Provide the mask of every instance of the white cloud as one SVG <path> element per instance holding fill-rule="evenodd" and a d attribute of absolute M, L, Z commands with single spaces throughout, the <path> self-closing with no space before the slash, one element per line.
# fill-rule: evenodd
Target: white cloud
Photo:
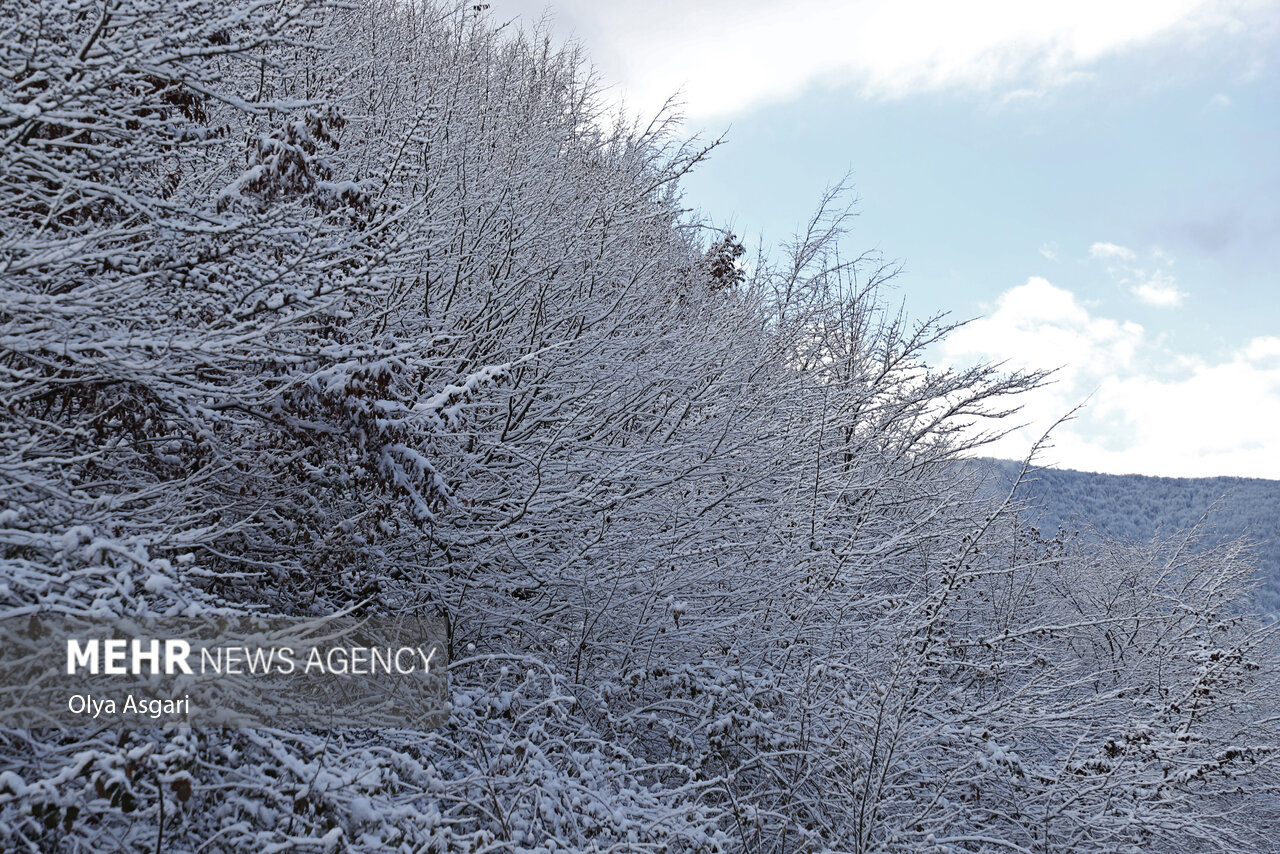
<path fill-rule="evenodd" d="M 1058 261 L 1059 257 L 1056 246 L 1047 244 L 1040 247 L 1039 252 L 1042 256 L 1051 261 Z"/>
<path fill-rule="evenodd" d="M 1253 362 L 1265 363 L 1271 360 L 1280 360 L 1280 337 L 1270 336 L 1253 338 L 1248 346 L 1243 350 L 1243 357 Z"/>
<path fill-rule="evenodd" d="M 1144 344 L 1144 330 L 1140 324 L 1093 317 L 1070 291 L 1056 287 L 1043 278 L 1031 277 L 1024 285 L 1003 292 L 989 316 L 973 321 L 955 332 L 944 342 L 943 355 L 950 364 L 970 364 L 976 361 L 1005 361 L 1010 369 L 1056 370 L 1052 385 L 1026 398 L 1023 416 L 1038 425 L 1040 433 L 1090 394 L 1101 378 L 1115 371 L 1132 371 L 1135 356 Z M 1007 443 L 1005 453 L 1016 457 L 1026 452 L 1030 442 L 1026 447 L 1014 452 Z M 1013 443 L 1023 442 L 1027 434 L 1023 434 Z"/>
<path fill-rule="evenodd" d="M 1149 256 L 1160 266 L 1153 271 L 1132 264 L 1139 256 L 1131 248 L 1108 242 L 1095 242 L 1090 247 L 1089 254 L 1091 259 L 1107 262 L 1106 272 L 1119 284 L 1128 285 L 1131 293 L 1140 301 L 1151 306 L 1165 308 L 1179 307 L 1189 294 L 1177 287 L 1176 280 L 1170 269 L 1174 264 L 1174 259 L 1158 247 L 1151 250 Z"/>
<path fill-rule="evenodd" d="M 1224 108 L 1231 106 L 1232 100 L 1226 93 L 1217 93 L 1210 99 L 1209 104 L 1211 107 Z"/>
<path fill-rule="evenodd" d="M 1178 307 L 1188 294 L 1178 289 L 1172 275 L 1165 271 L 1157 270 L 1149 279 L 1136 285 L 1131 288 L 1132 293 L 1140 300 L 1146 304 L 1158 307 Z"/>
<path fill-rule="evenodd" d="M 1147 335 L 1140 325 L 1095 315 L 1071 293 L 1037 277 L 1002 294 L 990 316 L 957 331 L 943 346 L 944 360 L 955 365 L 984 361 L 1007 361 L 1010 367 L 1036 369 L 1064 366 L 1055 383 L 1028 396 L 1021 418 L 1031 423 L 988 450 L 995 455 L 1020 458 L 1052 423 L 1088 397 L 1089 403 L 1076 419 L 1058 428 L 1044 461 L 1062 466 L 1097 471 L 1172 476 L 1229 475 L 1280 478 L 1280 447 L 1274 426 L 1280 422 L 1280 337 L 1258 337 L 1217 360 L 1179 353 Z"/>
<path fill-rule="evenodd" d="M 1061 368 L 1062 376 L 1073 379 L 1083 373 L 1096 373 L 1130 364 L 1143 338 L 1143 328 L 1135 323 L 1121 323 L 1105 318 L 1094 318 L 1070 291 L 1056 287 L 1042 277 L 1032 277 L 1023 285 L 1005 292 L 999 298 L 994 312 L 988 317 L 976 320 L 956 332 L 948 343 L 961 352 L 989 350 L 1001 353 L 1001 357 L 1026 366 Z"/>
<path fill-rule="evenodd" d="M 1094 242 L 1090 248 L 1090 256 L 1095 259 L 1119 258 L 1125 260 L 1132 260 L 1136 258 L 1134 251 L 1126 247 L 1107 242 Z"/>
<path fill-rule="evenodd" d="M 1037 92 L 1079 77 L 1101 58 L 1156 43 L 1188 43 L 1217 33 L 1238 37 L 1274 9 L 1274 0 L 1149 0 L 1121 3 L 1104 0 L 1040 3 L 988 0 L 958 3 L 947 0 L 796 0 L 785 4 L 763 0 L 651 0 L 643 3 L 582 0 L 494 0 L 493 11 L 499 18 L 520 15 L 536 20 L 545 7 L 552 9 L 558 32 L 583 38 L 608 79 L 621 84 L 631 109 L 651 113 L 670 95 L 681 89 L 687 114 L 694 118 L 725 117 L 769 101 L 785 99 L 814 84 L 851 86 L 867 97 L 888 98 L 952 88 Z"/>

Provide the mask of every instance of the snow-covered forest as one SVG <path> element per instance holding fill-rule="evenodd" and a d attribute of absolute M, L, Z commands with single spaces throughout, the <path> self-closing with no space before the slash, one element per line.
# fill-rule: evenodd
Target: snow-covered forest
<path fill-rule="evenodd" d="M 1182 536 L 1147 544 L 1040 536 L 961 459 L 976 454 L 1038 377 L 981 365 L 961 372 L 929 370 L 921 354 L 950 330 L 944 319 L 913 321 L 886 304 L 882 287 L 893 268 L 851 247 L 843 193 L 822 198 L 808 231 L 759 258 L 682 207 L 679 180 L 706 152 L 679 142 L 671 116 L 638 125 L 605 111 L 584 57 L 476 7 L 376 0 L 2 0 L 0 15 L 0 607 L 6 617 L 432 611 L 449 624 L 450 722 L 435 730 L 0 730 L 0 846 L 15 851 L 777 852 L 1274 851 L 1277 814 L 1276 650 L 1267 628 L 1242 612 L 1256 568 L 1247 548 Z"/>
<path fill-rule="evenodd" d="M 985 460 L 999 472 L 991 488 L 1007 490 L 1021 476 L 1020 495 L 1030 501 L 1023 513 L 1039 530 L 1052 532 L 1062 527 L 1072 534 L 1136 541 L 1177 535 L 1182 531 L 1197 528 L 1208 543 L 1241 539 L 1253 544 L 1260 570 L 1259 583 L 1250 606 L 1273 619 L 1280 618 L 1280 481 L 1251 478 L 1175 478 L 1134 475 L 1111 475 L 1044 467 L 1024 476 L 1021 463 L 1004 460 Z"/>

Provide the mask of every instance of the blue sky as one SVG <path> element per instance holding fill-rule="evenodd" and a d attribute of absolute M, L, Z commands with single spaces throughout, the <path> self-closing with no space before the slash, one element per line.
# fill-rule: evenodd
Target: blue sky
<path fill-rule="evenodd" d="M 811 212 L 824 188 L 849 172 L 860 203 L 849 245 L 876 249 L 905 266 L 894 294 L 917 317 L 942 311 L 973 320 L 930 356 L 939 364 L 997 360 L 1028 367 L 1062 367 L 1057 383 L 1027 399 L 1022 428 L 992 450 L 1000 456 L 1021 457 L 1044 429 L 1086 397 L 1090 402 L 1073 421 L 1058 428 L 1044 462 L 1088 470 L 1178 476 L 1232 475 L 1280 478 L 1280 159 L 1280 2 L 1029 3 L 864 2 L 609 2 L 497 0 L 491 13 L 530 21 L 546 10 L 554 34 L 582 40 L 613 101 L 647 116 L 678 91 L 687 134 L 728 139 L 685 183 L 686 201 L 714 221 L 768 246 L 784 240 Z"/>

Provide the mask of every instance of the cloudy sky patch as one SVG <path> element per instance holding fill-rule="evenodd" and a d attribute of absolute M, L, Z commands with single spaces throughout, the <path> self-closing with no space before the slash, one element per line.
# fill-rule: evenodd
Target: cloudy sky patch
<path fill-rule="evenodd" d="M 546 10 L 553 34 L 582 39 L 606 84 L 605 100 L 648 118 L 678 92 L 688 137 L 728 140 L 683 181 L 685 206 L 765 249 L 781 245 L 807 220 L 824 189 L 849 172 L 860 203 L 848 241 L 852 250 L 875 249 L 904 266 L 887 297 L 918 317 L 946 311 L 952 319 L 976 318 L 936 358 L 1005 360 L 1037 368 L 1063 366 L 1054 385 L 1029 399 L 1025 415 L 1037 425 L 1006 440 L 998 453 L 1020 458 L 1043 427 L 1088 398 L 1086 410 L 1057 433 L 1054 462 L 1068 467 L 1160 475 L 1229 474 L 1280 477 L 1275 345 L 1280 339 L 1280 128 L 1280 0 L 1169 0 L 1050 3 L 801 0 L 786 5 L 762 0 L 658 0 L 645 4 L 593 0 L 494 0 L 490 14 L 532 22 Z"/>
<path fill-rule="evenodd" d="M 499 11 L 535 17 L 545 7 L 556 29 L 591 42 L 594 57 L 631 106 L 642 113 L 658 109 L 673 92 L 680 92 L 686 115 L 696 120 L 732 116 L 767 103 L 793 98 L 812 85 L 849 87 L 865 98 L 896 98 L 949 89 L 1000 90 L 1005 96 L 1034 96 L 1092 73 L 1092 65 L 1110 55 L 1155 43 L 1192 44 L 1217 34 L 1234 35 L 1260 24 L 1272 4 L 1261 2 L 1200 2 L 1196 0 L 1076 0 L 1072 2 L 1032 3 L 992 0 L 955 3 L 936 0 L 794 0 L 785 4 L 760 0 L 652 0 L 642 3 L 566 0 L 545 4 L 532 0 L 505 0 L 494 5 Z"/>
<path fill-rule="evenodd" d="M 1203 476 L 1226 475 L 1280 478 L 1280 456 L 1275 455 L 1275 425 L 1280 422 L 1280 337 L 1257 337 L 1217 362 L 1176 350 L 1134 321 L 1101 316 L 1089 310 L 1076 295 L 1037 277 L 1002 294 L 987 315 L 959 329 L 943 346 L 944 361 L 957 365 L 983 360 L 1006 360 L 1011 369 L 1058 369 L 1051 384 L 1032 395 L 1020 416 L 1027 425 L 990 449 L 997 456 L 1019 458 L 1053 423 L 1087 401 L 1075 418 L 1057 429 L 1044 461 L 1117 474 L 1156 471 L 1169 476 Z"/>
<path fill-rule="evenodd" d="M 1178 307 L 1188 295 L 1186 292 L 1178 289 L 1172 275 L 1165 271 L 1156 269 L 1146 281 L 1142 281 L 1132 287 L 1132 292 L 1139 300 L 1148 305 L 1160 307 Z"/>

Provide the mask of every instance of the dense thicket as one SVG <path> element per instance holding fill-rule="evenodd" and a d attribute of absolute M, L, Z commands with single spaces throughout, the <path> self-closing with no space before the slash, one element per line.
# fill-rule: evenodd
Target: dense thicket
<path fill-rule="evenodd" d="M 949 327 L 886 312 L 880 287 L 892 271 L 869 256 L 842 256 L 840 193 L 825 198 L 806 235 L 746 266 L 733 239 L 686 217 L 677 183 L 702 153 L 677 144 L 666 121 L 638 127 L 603 114 L 578 55 L 489 20 L 480 9 L 386 2 L 39 0 L 0 6 L 0 398 L 1 606 L 9 616 L 42 611 L 106 615 L 431 609 L 449 621 L 453 710 L 449 726 L 430 732 L 0 732 L 0 838 L 12 849 L 80 851 L 111 845 L 179 850 L 706 851 L 1261 850 L 1269 844 L 1277 740 L 1267 704 L 1274 659 L 1258 626 L 1233 607 L 1249 584 L 1247 555 L 1175 542 L 1102 548 L 1037 538 L 953 461 L 983 442 L 974 429 L 1041 379 L 980 367 L 961 373 L 929 371 L 921 353 Z"/>

